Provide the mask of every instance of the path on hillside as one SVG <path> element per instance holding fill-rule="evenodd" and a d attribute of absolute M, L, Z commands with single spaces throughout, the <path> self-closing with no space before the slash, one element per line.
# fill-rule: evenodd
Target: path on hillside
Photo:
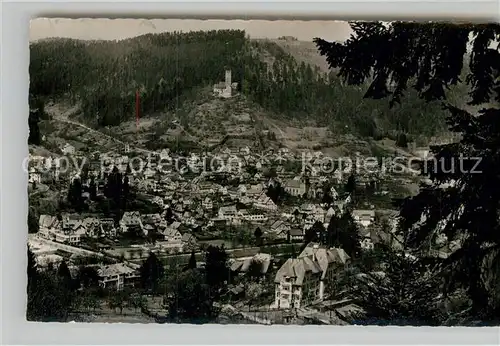
<path fill-rule="evenodd" d="M 134 147 L 129 143 L 125 142 L 114 137 L 92 128 L 84 124 L 69 119 L 70 116 L 76 114 L 80 109 L 76 106 L 71 108 L 64 112 L 61 112 L 58 106 L 54 105 L 46 108 L 47 113 L 52 116 L 52 120 L 53 120 L 73 125 L 78 126 L 85 129 L 89 132 L 102 136 L 106 138 L 114 141 L 124 146 L 129 145 L 132 150 L 146 153 L 151 154 L 156 154 L 156 152 L 145 149 L 144 148 Z"/>
<path fill-rule="evenodd" d="M 61 109 L 60 105 L 46 106 L 46 111 L 52 118 L 52 120 L 80 127 L 90 132 L 111 140 L 124 146 L 129 145 L 131 150 L 148 154 L 158 154 L 158 151 L 153 151 L 138 147 L 109 135 L 79 122 L 69 119 L 69 117 L 79 112 L 78 105 L 65 110 Z M 203 145 L 202 139 L 200 143 L 206 148 L 204 149 L 212 150 L 222 145 L 231 138 L 237 139 L 239 137 L 227 135 L 217 144 L 210 146 Z M 175 124 L 178 128 L 190 137 L 197 138 L 197 137 L 190 133 L 180 124 Z M 261 140 L 258 135 L 254 125 L 254 134 L 257 140 Z M 256 124 L 256 120 L 261 121 L 263 119 L 257 119 L 251 116 L 252 121 Z M 274 126 L 281 132 L 281 131 L 276 125 L 272 124 Z"/>

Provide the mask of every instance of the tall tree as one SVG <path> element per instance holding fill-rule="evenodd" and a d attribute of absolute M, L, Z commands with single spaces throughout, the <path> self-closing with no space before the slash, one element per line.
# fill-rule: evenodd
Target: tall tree
<path fill-rule="evenodd" d="M 28 122 L 29 128 L 29 132 L 28 143 L 30 144 L 39 145 L 41 142 L 41 135 L 39 125 L 41 119 L 45 118 L 44 103 L 41 97 L 36 97 L 30 92 L 29 97 L 30 110 Z"/>
<path fill-rule="evenodd" d="M 57 321 L 62 322 L 66 320 L 70 312 L 74 296 L 73 292 L 66 286 L 61 283 L 63 283 L 53 272 L 39 272 L 37 268 L 36 258 L 32 251 L 28 248 L 28 265 L 27 269 L 28 279 L 27 294 L 28 298 L 26 315 L 28 320 L 33 321 Z"/>
<path fill-rule="evenodd" d="M 174 222 L 174 217 L 173 212 L 170 206 L 166 209 L 166 211 L 165 218 L 168 224 L 170 224 Z"/>
<path fill-rule="evenodd" d="M 89 191 L 90 199 L 92 200 L 96 200 L 97 194 L 97 185 L 95 181 L 95 178 L 92 176 L 90 179 L 89 187 Z"/>
<path fill-rule="evenodd" d="M 314 228 L 310 227 L 311 228 L 306 229 L 304 233 L 304 247 L 306 247 L 310 242 L 314 242 L 318 241 L 318 234 L 316 230 Z"/>
<path fill-rule="evenodd" d="M 217 293 L 223 285 L 224 281 L 228 279 L 229 270 L 228 265 L 228 256 L 225 250 L 224 246 L 220 247 L 214 246 L 209 246 L 206 251 L 205 256 L 205 263 L 206 281 L 212 290 L 214 294 L 218 294 Z"/>
<path fill-rule="evenodd" d="M 485 258 L 496 258 L 491 263 L 500 263 L 500 246 L 498 214 L 500 199 L 499 179 L 500 141 L 500 80 L 498 76 L 500 69 L 500 54 L 497 49 L 500 36 L 500 26 L 496 24 L 468 24 L 395 22 L 390 24 L 365 22 L 350 24 L 354 32 L 350 39 L 343 43 L 332 43 L 319 39 L 314 39 L 321 53 L 326 56 L 331 68 L 339 68 L 339 74 L 350 84 L 360 84 L 369 78 L 373 78 L 365 96 L 369 98 L 381 98 L 391 96 L 391 104 L 402 102 L 402 97 L 410 84 L 418 92 L 420 97 L 428 101 L 437 100 L 449 101 L 445 105 L 449 113 L 448 121 L 451 131 L 461 134 L 461 142 L 431 147 L 435 158 L 429 164 L 431 168 L 426 170 L 433 184 L 423 187 L 416 197 L 406 199 L 401 205 L 402 231 L 406 233 L 408 245 L 425 252 L 436 233 L 442 233 L 459 244 L 442 264 L 441 269 L 448 279 L 447 289 L 444 293 L 452 292 L 459 287 L 465 287 L 473 303 L 471 314 L 477 318 L 488 319 L 495 315 L 500 315 L 500 302 L 495 301 L 491 283 L 484 279 L 500 281 L 500 265 L 486 265 Z M 446 90 L 460 84 L 464 79 L 469 87 L 470 105 L 485 105 L 475 116 L 462 108 L 466 106 L 462 101 L 451 104 L 453 95 Z M 460 160 L 462 166 L 453 168 L 452 164 L 458 165 Z M 432 162 L 445 162 L 438 166 Z M 469 63 L 464 70 L 464 61 Z M 466 52 L 469 44 L 471 52 Z"/>
<path fill-rule="evenodd" d="M 429 273 L 428 269 L 422 261 L 414 257 L 410 257 L 401 251 L 394 251 L 386 247 L 379 258 L 385 267 L 385 271 L 370 272 L 356 277 L 351 289 L 352 298 L 356 299 L 365 312 L 356 315 L 357 323 L 367 324 L 394 325 L 428 325 L 439 326 L 447 319 L 440 306 L 438 288 L 440 281 L 440 277 Z"/>
<path fill-rule="evenodd" d="M 190 269 L 196 269 L 197 267 L 196 259 L 194 250 L 193 250 L 190 257 L 187 268 Z"/>
<path fill-rule="evenodd" d="M 69 269 L 65 261 L 62 261 L 59 266 L 58 269 L 57 274 L 58 276 L 66 287 L 68 288 L 72 287 L 72 277 Z"/>
<path fill-rule="evenodd" d="M 163 265 L 154 253 L 151 252 L 146 260 L 140 268 L 140 272 L 142 287 L 147 290 L 154 292 L 156 292 L 159 284 L 164 275 L 164 269 Z"/>
<path fill-rule="evenodd" d="M 98 272 L 95 267 L 87 266 L 80 266 L 78 270 L 78 271 L 76 279 L 79 285 L 84 289 L 92 287 L 96 287 L 98 286 L 99 276 Z"/>
<path fill-rule="evenodd" d="M 311 231 L 315 233 L 315 239 L 319 242 L 324 244 L 326 239 L 326 230 L 322 222 L 321 221 L 317 221 L 312 225 L 311 229 L 313 230 Z"/>
<path fill-rule="evenodd" d="M 354 257 L 358 255 L 361 249 L 360 244 L 360 236 L 356 224 L 349 211 L 345 211 L 340 218 L 334 214 L 330 220 L 326 233 L 326 244 L 331 247 L 340 247 L 348 254 Z"/>
<path fill-rule="evenodd" d="M 257 279 L 261 278 L 263 274 L 262 269 L 263 271 L 263 265 L 262 261 L 256 259 L 252 259 L 248 268 L 248 269 L 247 273 L 250 278 L 254 278 Z"/>
<path fill-rule="evenodd" d="M 396 145 L 402 148 L 407 148 L 408 146 L 408 141 L 407 137 L 405 133 L 399 133 L 397 136 L 396 141 Z"/>
<path fill-rule="evenodd" d="M 350 193 L 354 193 L 356 188 L 356 178 L 354 174 L 352 174 L 349 176 L 344 188 L 346 192 Z"/>
<path fill-rule="evenodd" d="M 256 243 L 259 247 L 262 243 L 262 239 L 263 233 L 262 231 L 258 226 L 254 232 L 254 234 L 256 241 Z"/>
<path fill-rule="evenodd" d="M 83 188 L 81 181 L 79 178 L 75 178 L 70 184 L 68 191 L 68 202 L 70 203 L 71 207 L 75 209 L 77 211 L 81 211 L 83 207 L 83 200 L 82 196 Z"/>
<path fill-rule="evenodd" d="M 179 278 L 176 283 L 172 298 L 168 298 L 168 303 L 169 319 L 175 323 L 188 323 L 197 324 L 214 322 L 218 315 L 218 311 L 214 304 L 213 296 L 210 293 L 210 286 L 203 280 L 203 276 L 195 269 L 181 273 Z"/>
<path fill-rule="evenodd" d="M 34 254 L 31 250 L 29 246 L 28 245 L 27 252 L 27 256 L 28 260 L 27 269 L 28 285 L 35 280 L 38 273 L 37 266 L 36 256 Z"/>
<path fill-rule="evenodd" d="M 39 219 L 34 209 L 35 208 L 30 207 L 28 210 L 28 221 L 27 219 L 28 225 L 28 232 L 31 233 L 37 233 L 39 230 Z"/>

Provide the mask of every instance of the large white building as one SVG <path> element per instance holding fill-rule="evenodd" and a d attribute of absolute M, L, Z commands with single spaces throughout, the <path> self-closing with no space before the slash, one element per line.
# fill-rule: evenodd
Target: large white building
<path fill-rule="evenodd" d="M 282 309 L 299 308 L 314 302 L 323 300 L 325 296 L 325 289 L 331 291 L 337 274 L 344 271 L 348 263 L 350 258 L 343 249 L 335 248 L 327 249 L 311 243 L 303 251 L 297 258 L 291 258 L 286 261 L 278 271 L 275 277 L 275 301 L 272 307 L 278 309 Z"/>
<path fill-rule="evenodd" d="M 286 183 L 286 184 L 284 188 L 287 193 L 293 196 L 302 196 L 307 192 L 306 185 L 305 183 L 299 180 L 291 180 Z"/>
<path fill-rule="evenodd" d="M 99 279 L 99 283 L 101 287 L 115 290 L 120 291 L 124 289 L 124 287 L 129 286 L 133 287 L 137 283 L 140 278 L 140 276 L 136 269 L 130 267 L 122 263 L 113 264 L 101 267 L 98 271 Z"/>

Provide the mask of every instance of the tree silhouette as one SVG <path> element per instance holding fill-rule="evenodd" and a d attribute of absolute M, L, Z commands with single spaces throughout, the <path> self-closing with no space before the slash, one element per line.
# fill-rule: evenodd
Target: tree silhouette
<path fill-rule="evenodd" d="M 316 236 L 315 237 L 316 241 L 317 241 L 324 244 L 326 239 L 326 231 L 324 226 L 322 222 L 318 221 L 316 221 L 312 226 L 310 229 L 314 232 Z"/>
<path fill-rule="evenodd" d="M 31 250 L 29 246 L 28 245 L 27 252 L 27 256 L 28 260 L 27 269 L 28 285 L 34 280 L 36 280 L 36 277 L 38 273 L 37 267 L 37 263 L 36 258 L 34 254 Z"/>
<path fill-rule="evenodd" d="M 263 263 L 260 261 L 256 259 L 252 259 L 248 268 L 247 275 L 251 278 L 253 278 L 258 279 L 262 277 L 263 273 L 262 274 L 263 267 Z"/>
<path fill-rule="evenodd" d="M 33 207 L 32 209 L 31 206 L 28 210 L 28 232 L 31 233 L 37 233 L 39 230 L 39 218 L 37 218 L 36 214 Z"/>
<path fill-rule="evenodd" d="M 74 299 L 74 293 L 53 273 L 48 271 L 46 272 L 38 271 L 35 256 L 28 246 L 28 262 L 27 271 L 28 277 L 27 296 L 28 296 L 26 317 L 30 321 L 66 321 Z"/>
<path fill-rule="evenodd" d="M 360 236 L 356 225 L 350 213 L 347 211 L 342 214 L 340 218 L 335 215 L 331 217 L 326 233 L 326 244 L 330 247 L 335 247 L 342 248 L 349 255 L 353 257 L 357 256 L 361 252 L 360 243 Z"/>
<path fill-rule="evenodd" d="M 219 291 L 223 284 L 228 278 L 229 270 L 227 260 L 228 262 L 228 256 L 225 250 L 224 246 L 218 247 L 210 245 L 207 249 L 205 253 L 205 265 L 206 281 L 212 290 L 215 295 Z"/>
<path fill-rule="evenodd" d="M 263 233 L 262 231 L 258 226 L 254 232 L 254 234 L 256 241 L 256 243 L 259 247 L 262 243 L 262 239 Z"/>
<path fill-rule="evenodd" d="M 169 225 L 174 222 L 174 217 L 172 209 L 169 206 L 166 210 L 165 218 L 167 222 Z"/>
<path fill-rule="evenodd" d="M 487 320 L 499 315 L 499 301 L 495 300 L 490 279 L 500 277 L 500 265 L 487 266 L 486 258 L 494 259 L 491 263 L 498 263 L 500 259 L 500 245 L 498 215 L 500 142 L 500 110 L 494 106 L 500 101 L 500 86 L 498 77 L 500 54 L 492 45 L 500 39 L 500 26 L 496 24 L 473 25 L 467 24 L 394 22 L 389 25 L 365 22 L 351 24 L 354 34 L 344 43 L 330 43 L 320 39 L 315 39 L 321 54 L 325 55 L 330 66 L 339 69 L 339 75 L 350 84 L 360 84 L 370 77 L 374 77 L 365 97 L 378 98 L 391 95 L 391 105 L 403 103 L 402 98 L 409 85 L 413 87 L 425 101 L 442 100 L 449 113 L 448 121 L 450 130 L 461 135 L 461 142 L 431 147 L 434 157 L 426 171 L 432 182 L 431 186 L 423 186 L 417 196 L 404 200 L 401 204 L 401 230 L 405 235 L 405 244 L 422 253 L 428 253 L 430 241 L 437 231 L 460 244 L 442 264 L 440 269 L 448 284 L 443 291 L 445 295 L 461 287 L 465 288 L 473 304 L 470 315 L 477 319 Z M 486 105 L 476 116 L 461 108 L 466 105 L 459 99 L 453 106 L 453 95 L 445 90 L 461 84 L 464 79 L 469 87 L 470 105 Z M 452 161 L 458 162 L 459 157 L 470 158 L 463 161 L 461 168 L 450 169 Z M 472 52 L 467 53 L 468 43 Z M 446 187 L 445 182 L 453 182 Z M 433 162 L 445 162 L 440 165 Z M 469 65 L 464 68 L 464 61 Z"/>
<path fill-rule="evenodd" d="M 190 257 L 187 268 L 190 269 L 196 269 L 197 267 L 196 259 L 194 250 L 193 250 Z"/>
<path fill-rule="evenodd" d="M 439 301 L 439 294 L 437 289 L 440 281 L 440 277 L 430 275 L 427 266 L 419 259 L 406 256 L 404 252 L 394 251 L 388 248 L 381 250 L 379 259 L 384 263 L 386 269 L 383 274 L 379 271 L 365 274 L 354 281 L 350 293 L 358 302 L 365 312 L 355 317 L 358 322 L 385 325 L 425 325 L 440 326 L 446 318 Z"/>
<path fill-rule="evenodd" d="M 91 177 L 89 185 L 89 191 L 90 199 L 92 200 L 96 200 L 97 194 L 97 185 L 94 177 Z"/>
<path fill-rule="evenodd" d="M 345 191 L 349 193 L 354 193 L 356 189 L 356 178 L 354 174 L 351 174 L 348 179 L 345 185 Z"/>
<path fill-rule="evenodd" d="M 155 254 L 152 251 L 148 257 L 142 265 L 140 269 L 141 283 L 143 288 L 152 292 L 156 292 L 160 281 L 164 275 L 164 269 L 163 265 L 159 260 Z"/>
<path fill-rule="evenodd" d="M 44 102 L 41 97 L 36 97 L 30 92 L 29 99 L 30 107 L 29 120 L 28 118 L 29 131 L 28 144 L 40 145 L 41 141 L 41 135 L 39 125 L 40 120 L 45 117 Z"/>
<path fill-rule="evenodd" d="M 69 269 L 65 261 L 62 261 L 59 266 L 57 273 L 57 275 L 68 289 L 72 287 L 73 286 L 72 277 Z"/>
<path fill-rule="evenodd" d="M 318 241 L 318 234 L 316 230 L 313 227 L 307 228 L 304 233 L 304 247 L 311 242 L 315 242 Z"/>
<path fill-rule="evenodd" d="M 81 211 L 83 207 L 83 200 L 82 196 L 83 188 L 81 181 L 79 178 L 75 178 L 70 184 L 68 191 L 68 201 L 72 208 L 73 208 L 77 211 Z"/>
<path fill-rule="evenodd" d="M 87 266 L 80 266 L 78 270 L 77 276 L 77 280 L 80 286 L 83 288 L 97 287 L 99 283 L 99 275 L 97 269 L 93 267 Z"/>
<path fill-rule="evenodd" d="M 406 134 L 402 133 L 399 133 L 396 139 L 396 145 L 402 148 L 407 148 L 408 146 L 408 140 Z"/>
<path fill-rule="evenodd" d="M 176 283 L 173 293 L 173 297 L 168 299 L 169 320 L 174 323 L 188 323 L 197 324 L 214 322 L 218 315 L 218 310 L 215 308 L 210 286 L 203 280 L 203 276 L 195 269 L 181 273 Z"/>

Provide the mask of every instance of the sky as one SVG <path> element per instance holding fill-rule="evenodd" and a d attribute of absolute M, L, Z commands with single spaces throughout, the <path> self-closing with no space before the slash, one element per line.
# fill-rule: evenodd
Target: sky
<path fill-rule="evenodd" d="M 348 38 L 350 34 L 350 28 L 347 22 L 337 21 L 324 21 L 280 20 L 273 21 L 263 20 L 205 20 L 171 19 L 143 20 L 139 19 L 90 19 L 39 18 L 31 21 L 30 28 L 30 41 L 54 37 L 61 37 L 81 39 L 103 39 L 108 40 L 123 39 L 150 33 L 157 33 L 169 31 L 189 31 L 227 29 L 237 29 L 244 30 L 252 38 L 276 38 L 282 36 L 293 36 L 302 41 L 310 41 L 317 36 L 330 41 L 342 41 Z"/>

